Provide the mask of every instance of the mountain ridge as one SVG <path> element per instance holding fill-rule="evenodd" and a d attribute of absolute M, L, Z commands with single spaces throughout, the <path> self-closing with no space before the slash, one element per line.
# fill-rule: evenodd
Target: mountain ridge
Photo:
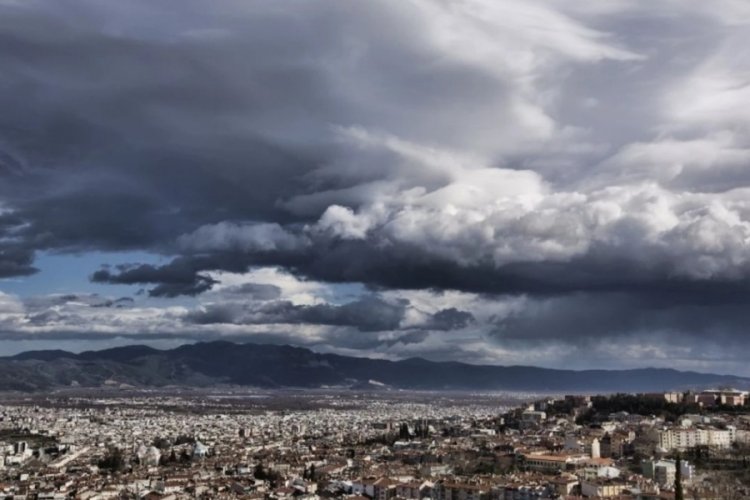
<path fill-rule="evenodd" d="M 733 385 L 750 388 L 750 378 L 661 368 L 570 370 L 518 365 L 505 366 L 431 361 L 420 357 L 394 361 L 316 352 L 306 348 L 288 345 L 237 343 L 222 340 L 182 345 L 175 348 L 162 350 L 143 345 L 135 345 L 75 353 L 59 350 L 29 351 L 0 359 L 0 390 L 36 391 L 71 386 L 93 387 L 118 383 L 133 386 L 154 387 L 176 385 L 203 387 L 222 384 L 269 388 L 358 387 L 373 379 L 383 383 L 385 388 L 415 390 L 465 390 L 646 392 Z"/>

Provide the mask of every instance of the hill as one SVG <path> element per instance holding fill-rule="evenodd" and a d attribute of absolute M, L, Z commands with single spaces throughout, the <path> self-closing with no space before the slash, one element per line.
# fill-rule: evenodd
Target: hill
<path fill-rule="evenodd" d="M 627 370 L 559 370 L 525 366 L 476 365 L 454 362 L 435 362 L 417 358 L 393 361 L 317 353 L 308 349 L 289 346 L 235 343 L 217 341 L 184 345 L 170 350 L 160 350 L 144 346 L 131 346 L 76 354 L 59 350 L 26 352 L 12 357 L 0 358 L 0 390 L 36 391 L 68 386 L 97 386 L 125 384 L 144 387 L 175 385 L 204 387 L 219 384 L 228 384 L 268 388 L 366 387 L 373 389 L 531 391 L 649 392 L 715 386 L 750 386 L 750 379 L 733 376 L 650 368 Z"/>

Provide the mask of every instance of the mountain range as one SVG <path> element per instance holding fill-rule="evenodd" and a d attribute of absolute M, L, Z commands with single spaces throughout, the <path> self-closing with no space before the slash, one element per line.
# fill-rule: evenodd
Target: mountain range
<path fill-rule="evenodd" d="M 59 350 L 32 351 L 0 359 L 0 390 L 37 391 L 68 387 L 134 386 L 141 387 L 234 385 L 264 388 L 313 388 L 332 387 L 365 389 L 527 391 L 644 392 L 724 386 L 750 387 L 750 379 L 734 376 L 651 368 L 624 370 L 562 370 L 523 366 L 476 365 L 457 362 L 437 362 L 416 358 L 394 361 L 317 353 L 305 348 L 287 346 L 215 341 L 188 344 L 169 350 L 161 350 L 139 345 L 84 352 L 78 354 Z"/>

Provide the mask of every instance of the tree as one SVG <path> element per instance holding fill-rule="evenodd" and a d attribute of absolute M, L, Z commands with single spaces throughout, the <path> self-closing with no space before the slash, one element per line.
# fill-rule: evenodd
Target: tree
<path fill-rule="evenodd" d="M 195 444 L 196 441 L 194 437 L 185 435 L 179 435 L 174 441 L 174 445 L 177 446 L 184 444 Z"/>
<path fill-rule="evenodd" d="M 259 463 L 255 468 L 254 473 L 254 477 L 259 480 L 264 480 L 269 482 L 274 488 L 280 479 L 280 474 L 272 469 L 266 469 L 263 465 Z"/>
<path fill-rule="evenodd" d="M 261 480 L 265 480 L 267 477 L 267 475 L 263 465 L 260 463 L 256 465 L 254 472 L 254 477 L 257 479 Z"/>
<path fill-rule="evenodd" d="M 404 440 L 409 440 L 411 439 L 411 435 L 409 431 L 408 425 L 406 423 L 402 423 L 400 426 L 399 433 L 399 439 Z"/>
<path fill-rule="evenodd" d="M 111 447 L 108 451 L 106 455 L 100 460 L 99 460 L 97 464 L 99 468 L 112 471 L 117 471 L 123 468 L 125 462 L 120 449 L 116 447 Z"/>
<path fill-rule="evenodd" d="M 156 437 L 152 442 L 152 446 L 153 446 L 161 450 L 163 450 L 169 448 L 172 444 L 170 440 L 166 438 L 162 437 Z"/>
<path fill-rule="evenodd" d="M 678 453 L 675 464 L 676 469 L 675 472 L 675 500 L 684 500 L 684 495 L 682 485 L 682 464 L 681 455 Z"/>

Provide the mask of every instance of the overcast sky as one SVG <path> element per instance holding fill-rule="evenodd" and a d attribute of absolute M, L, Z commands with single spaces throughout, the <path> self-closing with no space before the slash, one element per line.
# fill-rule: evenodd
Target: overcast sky
<path fill-rule="evenodd" d="M 38 348 L 94 349 L 137 342 L 163 347 L 214 338 L 302 345 L 318 351 L 387 358 L 421 357 L 498 364 L 528 364 L 565 368 L 661 366 L 750 375 L 750 104 L 750 3 L 745 0 L 619 0 L 575 3 L 567 0 L 179 1 L 0 0 L 0 355 Z"/>

